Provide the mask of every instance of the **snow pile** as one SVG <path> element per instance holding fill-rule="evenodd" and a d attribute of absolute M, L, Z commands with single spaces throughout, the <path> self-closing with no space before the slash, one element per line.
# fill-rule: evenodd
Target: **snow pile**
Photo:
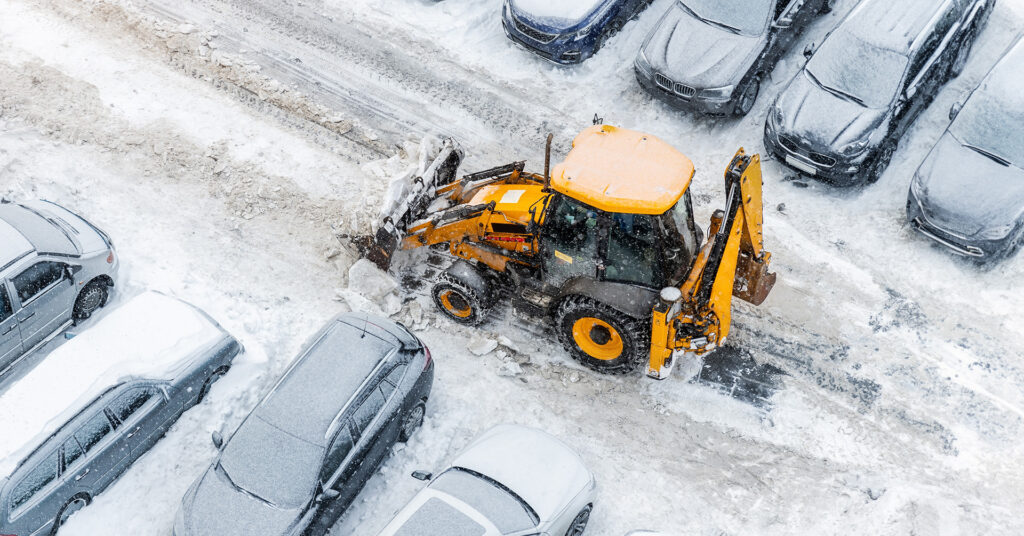
<path fill-rule="evenodd" d="M 381 316 L 389 317 L 398 313 L 402 308 L 401 298 L 397 294 L 398 284 L 390 275 L 380 270 L 377 266 L 367 259 L 359 259 L 350 268 L 348 274 L 349 280 L 348 287 L 336 291 L 338 299 L 344 302 L 354 311 L 368 312 Z"/>
<path fill-rule="evenodd" d="M 133 299 L 72 340 L 57 349 L 27 375 L 16 382 L 0 398 L 0 428 L 3 432 L 3 440 L 0 444 L 0 475 L 8 475 L 24 455 L 39 443 L 34 439 L 48 436 L 103 391 L 123 378 L 138 376 L 155 379 L 167 379 L 187 364 L 197 352 L 212 345 L 225 336 L 223 331 L 195 308 L 176 299 L 154 292 L 147 292 Z"/>

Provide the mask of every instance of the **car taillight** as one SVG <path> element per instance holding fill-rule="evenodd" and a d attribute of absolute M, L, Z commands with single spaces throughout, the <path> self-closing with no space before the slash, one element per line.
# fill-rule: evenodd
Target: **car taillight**
<path fill-rule="evenodd" d="M 114 261 L 114 252 L 111 250 L 106 260 L 106 261 L 108 264 L 112 264 Z"/>
<path fill-rule="evenodd" d="M 432 356 L 430 351 L 428 347 L 423 343 L 423 349 L 425 353 L 426 358 L 424 367 L 423 371 L 427 369 L 431 366 L 432 360 Z"/>

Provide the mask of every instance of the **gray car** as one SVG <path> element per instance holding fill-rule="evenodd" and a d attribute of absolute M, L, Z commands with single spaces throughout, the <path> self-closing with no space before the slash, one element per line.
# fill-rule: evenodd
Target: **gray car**
<path fill-rule="evenodd" d="M 216 379 L 226 372 L 241 345 L 203 312 L 184 302 L 156 293 L 141 294 L 102 319 L 94 326 L 52 352 L 46 359 L 0 395 L 0 534 L 21 536 L 53 534 L 69 516 L 87 504 L 143 454 L 167 431 L 183 412 L 199 402 Z"/>
<path fill-rule="evenodd" d="M 973 45 L 995 0 L 863 0 L 824 41 L 805 66 L 782 92 L 768 115 L 764 135 L 765 146 L 771 154 L 801 173 L 843 186 L 875 182 L 889 165 L 903 134 L 927 107 L 944 84 L 964 69 Z"/>
<path fill-rule="evenodd" d="M 996 65 L 966 101 L 955 104 L 950 112 L 951 124 L 914 175 L 908 197 L 907 220 L 919 231 L 957 254 L 980 260 L 998 259 L 1014 252 L 1024 236 L 1024 103 L 1019 74 L 1024 65 L 1024 41 L 1019 40 Z"/>
<path fill-rule="evenodd" d="M 771 73 L 775 65 L 802 32 L 818 15 L 831 10 L 832 0 L 677 0 L 648 36 L 634 63 L 636 76 L 642 87 L 674 106 L 713 115 L 747 115 L 759 94 L 762 79 Z"/>
<path fill-rule="evenodd" d="M 79 216 L 56 204 L 44 201 L 35 201 L 22 204 L 0 202 L 0 382 L 16 363 L 76 321 L 87 318 L 106 303 L 109 289 L 115 282 L 119 262 L 110 238 L 102 231 Z"/>
<path fill-rule="evenodd" d="M 173 536 L 224 536 L 324 534 L 352 502 L 398 441 L 405 441 L 422 422 L 433 379 L 433 363 L 428 349 L 402 326 L 386 319 L 358 314 L 342 314 L 318 332 L 277 383 L 226 442 L 216 433 L 213 441 L 221 451 L 212 465 L 187 491 L 174 525 Z"/>

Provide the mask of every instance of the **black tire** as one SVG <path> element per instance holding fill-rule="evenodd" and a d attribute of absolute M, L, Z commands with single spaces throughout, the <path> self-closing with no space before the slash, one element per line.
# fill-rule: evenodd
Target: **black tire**
<path fill-rule="evenodd" d="M 966 32 L 965 36 L 961 41 L 957 54 L 950 63 L 947 76 L 947 79 L 953 79 L 958 77 L 964 70 L 969 59 L 976 37 L 976 30 L 973 28 Z"/>
<path fill-rule="evenodd" d="M 609 39 L 621 31 L 625 24 L 619 19 L 615 19 L 608 25 L 599 37 L 594 49 L 594 55 L 603 48 Z"/>
<path fill-rule="evenodd" d="M 219 368 L 212 373 L 203 384 L 196 402 L 197 405 L 204 400 L 211 390 L 213 384 L 229 371 L 229 367 L 224 366 Z"/>
<path fill-rule="evenodd" d="M 592 510 L 592 505 L 588 504 L 574 519 L 566 533 L 565 536 L 581 536 L 583 535 L 588 524 L 590 515 Z"/>
<path fill-rule="evenodd" d="M 91 503 L 91 498 L 86 494 L 80 494 L 73 497 L 66 502 L 58 512 L 50 531 L 50 536 L 56 536 L 60 526 L 64 524 L 71 515 Z"/>
<path fill-rule="evenodd" d="M 878 181 L 890 164 L 897 148 L 897 143 L 894 141 L 883 142 L 882 146 L 878 151 L 871 163 L 867 175 L 867 183 L 872 184 Z"/>
<path fill-rule="evenodd" d="M 830 13 L 833 11 L 835 0 L 825 0 L 822 5 L 818 13 L 823 15 Z"/>
<path fill-rule="evenodd" d="M 758 97 L 760 89 L 760 76 L 755 76 L 743 86 L 743 91 L 737 99 L 733 111 L 733 115 L 740 117 L 745 116 L 751 111 Z"/>
<path fill-rule="evenodd" d="M 555 314 L 556 327 L 560 341 L 573 358 L 588 368 L 602 373 L 623 374 L 632 372 L 649 359 L 649 325 L 585 296 L 570 296 L 560 303 Z M 585 349 L 580 344 L 590 347 Z"/>
<path fill-rule="evenodd" d="M 92 281 L 81 291 L 76 299 L 73 310 L 73 318 L 76 322 L 87 319 L 100 308 L 104 306 L 108 298 L 108 287 L 103 281 Z"/>
<path fill-rule="evenodd" d="M 487 311 L 484 298 L 480 296 L 468 286 L 446 272 L 439 275 L 439 281 L 433 287 L 431 291 L 433 300 L 437 308 L 450 319 L 458 323 L 471 326 L 479 325 L 484 319 Z"/>
<path fill-rule="evenodd" d="M 402 443 L 408 442 L 411 438 L 414 432 L 420 428 L 423 424 L 426 410 L 425 401 L 421 401 L 402 417 L 402 421 L 398 441 Z"/>

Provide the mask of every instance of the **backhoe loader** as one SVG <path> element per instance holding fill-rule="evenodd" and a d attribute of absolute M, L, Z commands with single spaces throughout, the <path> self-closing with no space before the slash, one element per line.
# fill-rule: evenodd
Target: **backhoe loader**
<path fill-rule="evenodd" d="M 764 249 L 762 230 L 762 182 L 759 157 L 739 150 L 725 169 L 726 208 L 713 213 L 706 243 L 694 219 L 689 187 L 695 172 L 692 161 L 668 144 L 651 135 L 599 123 L 578 134 L 564 162 L 550 169 L 551 136 L 549 134 L 543 175 L 525 172 L 523 161 L 456 178 L 464 152 L 451 140 L 446 140 L 428 166 L 385 211 L 373 235 L 343 239 L 386 271 L 395 252 L 429 246 L 445 247 L 457 260 L 439 276 L 430 293 L 439 310 L 456 322 L 473 325 L 483 322 L 489 309 L 501 301 L 551 319 L 562 344 L 577 361 L 599 372 L 630 373 L 646 363 L 648 377 L 666 379 L 685 353 L 705 354 L 725 343 L 730 328 L 732 296 L 760 306 L 774 285 L 776 275 L 768 272 L 771 254 Z"/>

